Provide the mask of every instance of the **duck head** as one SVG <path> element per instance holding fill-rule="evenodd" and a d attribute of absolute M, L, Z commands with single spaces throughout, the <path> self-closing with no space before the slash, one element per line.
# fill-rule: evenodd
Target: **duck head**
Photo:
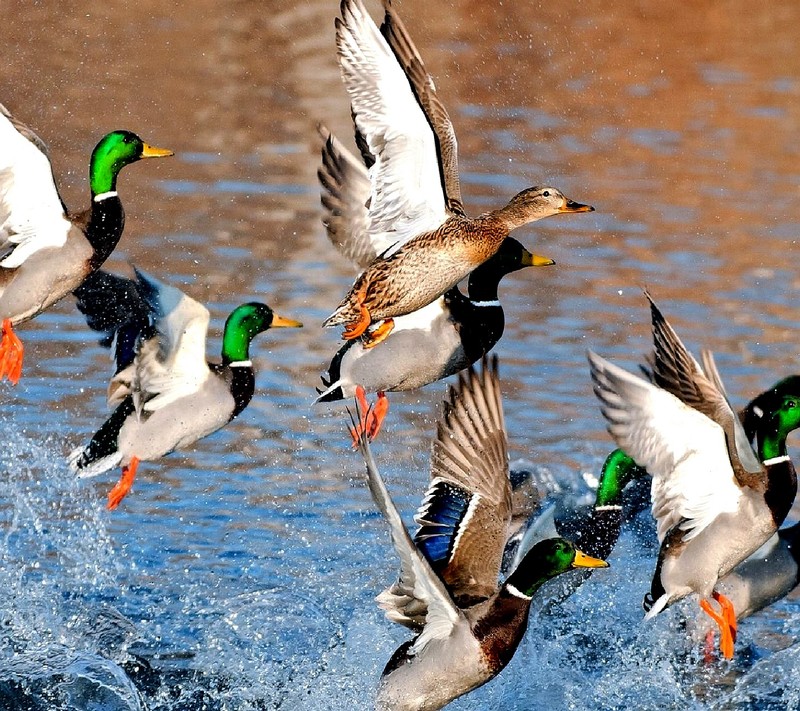
<path fill-rule="evenodd" d="M 752 443 L 756 437 L 756 433 L 766 413 L 773 411 L 780 400 L 786 395 L 793 395 L 800 398 L 800 375 L 792 375 L 781 380 L 752 400 L 742 411 L 740 415 L 748 440 Z"/>
<path fill-rule="evenodd" d="M 604 506 L 619 505 L 623 489 L 633 480 L 647 475 L 647 471 L 638 465 L 622 449 L 616 449 L 605 460 L 599 481 L 595 506 Z"/>
<path fill-rule="evenodd" d="M 593 206 L 578 203 L 568 198 L 558 189 L 550 186 L 535 186 L 522 191 L 513 197 L 506 207 L 500 211 L 510 230 L 536 220 L 562 213 L 571 213 L 590 212 L 594 210 Z"/>
<path fill-rule="evenodd" d="M 257 334 L 272 328 L 281 328 L 288 327 L 293 328 L 302 327 L 302 322 L 280 316 L 274 313 L 270 307 L 260 302 L 251 302 L 238 306 L 228 317 L 226 321 L 223 336 L 222 358 L 224 363 L 239 362 L 249 360 L 249 344 Z"/>
<path fill-rule="evenodd" d="M 491 258 L 479 266 L 469 276 L 469 293 L 471 298 L 475 300 L 497 300 L 497 287 L 501 279 L 509 273 L 531 266 L 550 266 L 555 264 L 554 260 L 543 256 L 532 254 L 519 242 L 511 237 L 506 237 L 499 249 Z"/>
<path fill-rule="evenodd" d="M 551 538 L 540 542 L 533 546 L 506 581 L 506 586 L 511 586 L 527 597 L 531 597 L 544 583 L 560 574 L 576 568 L 597 568 L 608 567 L 608 563 L 604 561 L 587 555 L 578 549 L 570 542 L 562 538 Z"/>
<path fill-rule="evenodd" d="M 786 438 L 794 430 L 800 428 L 800 393 L 796 394 L 788 390 L 772 397 L 768 403 L 764 402 L 768 409 L 764 410 L 755 432 L 759 457 L 763 461 L 786 455 Z"/>
<path fill-rule="evenodd" d="M 121 169 L 129 164 L 145 158 L 165 157 L 174 155 L 173 151 L 150 146 L 137 135 L 131 132 L 123 130 L 117 130 L 106 135 L 97 145 L 92 154 L 90 164 L 90 183 L 93 196 L 116 190 L 116 179 Z"/>

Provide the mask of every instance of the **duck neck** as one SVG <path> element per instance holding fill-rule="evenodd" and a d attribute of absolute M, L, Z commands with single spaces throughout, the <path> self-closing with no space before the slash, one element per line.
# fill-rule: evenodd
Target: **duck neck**
<path fill-rule="evenodd" d="M 779 427 L 772 426 L 771 423 L 764 423 L 762 427 L 758 430 L 756 434 L 759 459 L 763 462 L 787 455 L 786 443 L 787 433 Z"/>
<path fill-rule="evenodd" d="M 116 191 L 116 180 L 121 167 L 104 152 L 98 150 L 99 145 L 92 154 L 89 171 L 91 194 L 91 206 L 89 220 L 86 230 L 87 239 L 95 251 L 94 266 L 99 267 L 116 247 L 124 228 L 125 217 L 123 208 Z"/>
<path fill-rule="evenodd" d="M 485 218 L 502 227 L 507 233 L 539 218 L 531 217 L 530 210 L 523 205 L 518 204 L 513 201 L 499 209 L 491 211 L 485 214 Z"/>
<path fill-rule="evenodd" d="M 99 268 L 115 248 L 118 243 L 123 231 L 125 223 L 125 213 L 121 202 L 115 191 L 105 194 L 93 195 L 89 218 L 85 231 L 86 238 L 94 251 L 92 262 L 93 269 Z"/>
<path fill-rule="evenodd" d="M 507 579 L 503 587 L 509 590 L 510 593 L 530 600 L 539 588 L 549 580 L 553 578 L 555 574 L 552 570 L 533 565 L 525 565 L 524 559 Z"/>
<path fill-rule="evenodd" d="M 492 305 L 499 305 L 498 296 L 498 288 L 500 280 L 504 274 L 495 266 L 493 258 L 486 262 L 477 268 L 470 274 L 468 284 L 468 292 L 470 300 L 477 303 L 484 303 Z"/>
<path fill-rule="evenodd" d="M 645 471 L 640 467 L 624 452 L 620 449 L 616 449 L 606 459 L 599 482 L 595 505 L 596 507 L 613 506 L 620 506 L 622 494 L 625 487 L 633 478 L 643 475 Z"/>
<path fill-rule="evenodd" d="M 252 340 L 253 336 L 248 329 L 242 327 L 237 321 L 233 320 L 231 315 L 226 322 L 223 335 L 222 354 L 222 358 L 223 364 L 228 365 L 235 363 L 249 364 L 249 355 L 249 347 Z"/>
<path fill-rule="evenodd" d="M 470 298 L 466 297 L 455 287 L 445 294 L 445 302 L 460 338 L 464 353 L 469 362 L 473 362 L 492 349 L 504 332 L 504 313 L 499 301 L 486 292 L 470 290 Z"/>

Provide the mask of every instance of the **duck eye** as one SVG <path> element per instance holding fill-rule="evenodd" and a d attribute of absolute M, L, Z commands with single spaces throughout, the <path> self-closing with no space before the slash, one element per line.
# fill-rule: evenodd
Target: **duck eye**
<path fill-rule="evenodd" d="M 542 192 L 543 197 L 549 197 L 550 195 L 550 191 L 546 190 Z"/>
<path fill-rule="evenodd" d="M 790 400 L 786 403 L 789 408 L 793 408 L 797 407 L 797 404 L 795 400 Z"/>

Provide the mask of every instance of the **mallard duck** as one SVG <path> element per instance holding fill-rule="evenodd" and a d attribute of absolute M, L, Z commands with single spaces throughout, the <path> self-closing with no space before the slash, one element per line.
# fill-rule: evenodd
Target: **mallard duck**
<path fill-rule="evenodd" d="M 493 678 L 508 664 L 525 632 L 532 596 L 544 582 L 568 570 L 581 567 L 605 567 L 607 563 L 585 555 L 564 539 L 552 539 L 536 544 L 502 585 L 497 582 L 511 512 L 505 428 L 495 359 L 478 374 L 471 366 L 467 374 L 460 374 L 457 388 L 451 389 L 433 446 L 430 484 L 415 520 L 421 526 L 412 540 L 378 472 L 366 433 L 362 432 L 358 444 L 366 464 L 367 479 L 374 501 L 389 523 L 392 541 L 402 564 L 398 581 L 376 598 L 389 619 L 415 630 L 416 637 L 398 648 L 384 669 L 378 691 L 377 706 L 381 709 L 435 710 Z"/>
<path fill-rule="evenodd" d="M 700 606 L 720 628 L 720 648 L 725 658 L 732 658 L 737 616 L 731 602 L 716 589 L 717 582 L 771 537 L 786 517 L 798 486 L 794 467 L 785 450 L 787 433 L 800 426 L 800 402 L 791 399 L 766 417 L 760 429 L 758 458 L 751 449 L 742 428 L 727 399 L 710 353 L 704 353 L 704 370 L 687 350 L 651 300 L 655 347 L 652 378 L 658 385 L 638 378 L 589 351 L 591 375 L 610 433 L 618 445 L 652 475 L 652 507 L 661 548 L 650 594 L 645 598 L 646 620 L 693 591 L 701 597 Z M 723 613 L 718 614 L 708 600 L 712 597 L 719 602 Z"/>
<path fill-rule="evenodd" d="M 380 349 L 369 349 L 359 340 L 348 341 L 335 355 L 328 368 L 327 377 L 322 378 L 325 387 L 315 402 L 331 402 L 353 398 L 359 385 L 367 392 L 378 392 L 379 398 L 373 413 L 377 417 L 368 426 L 374 439 L 386 410 L 385 392 L 412 390 L 456 373 L 476 361 L 496 344 L 504 331 L 504 314 L 497 292 L 499 282 L 506 274 L 528 266 L 545 266 L 554 264 L 553 260 L 530 253 L 516 240 L 510 237 L 502 243 L 498 252 L 469 275 L 468 296 L 464 296 L 456 286 L 424 308 L 396 319 L 394 329 Z M 366 225 L 368 220 L 366 204 L 369 198 L 370 184 L 366 168 L 324 127 L 319 128 L 323 138 L 322 161 L 318 174 L 322 187 L 322 203 L 326 211 L 324 219 L 329 239 L 341 253 L 363 268 L 376 258 L 381 246 L 372 244 Z"/>
<path fill-rule="evenodd" d="M 588 514 L 576 516 L 556 524 L 554 504 L 545 505 L 531 517 L 526 526 L 510 539 L 506 548 L 504 569 L 513 570 L 529 549 L 538 541 L 555 536 L 563 536 L 575 542 L 588 555 L 605 560 L 611 553 L 619 537 L 623 522 L 622 493 L 632 481 L 646 477 L 648 473 L 620 449 L 615 449 L 605 460 L 601 470 L 594 504 Z M 588 576 L 586 570 L 582 576 L 571 576 L 564 584 L 571 594 Z"/>
<path fill-rule="evenodd" d="M 117 466 L 123 466 L 121 479 L 108 495 L 108 509 L 114 509 L 131 488 L 138 464 L 142 460 L 155 460 L 177 449 L 181 449 L 221 428 L 239 414 L 253 397 L 255 380 L 248 347 L 255 335 L 270 328 L 303 326 L 300 322 L 278 316 L 264 303 L 252 302 L 240 305 L 228 317 L 224 327 L 221 364 L 206 362 L 205 352 L 209 313 L 205 307 L 176 288 L 162 283 L 137 270 L 135 281 L 98 271 L 76 291 L 79 309 L 86 315 L 90 327 L 112 333 L 116 339 L 117 371 L 109 384 L 108 406 L 115 406 L 114 412 L 86 446 L 77 448 L 69 457 L 70 467 L 82 477 L 95 476 Z"/>
<path fill-rule="evenodd" d="M 740 620 L 761 610 L 787 595 L 800 584 L 800 524 L 795 524 L 781 529 L 754 553 L 720 581 L 717 586 L 718 590 L 730 600 L 736 612 L 736 618 Z M 781 380 L 751 401 L 739 414 L 750 442 L 755 440 L 764 418 L 782 408 L 785 400 L 800 400 L 800 376 L 790 376 Z M 700 628 L 705 631 L 708 626 L 701 622 Z"/>
<path fill-rule="evenodd" d="M 0 379 L 7 378 L 16 385 L 21 374 L 24 347 L 12 327 L 33 318 L 69 293 L 104 262 L 119 241 L 124 225 L 124 211 L 116 190 L 117 176 L 123 167 L 140 159 L 173 155 L 172 151 L 150 146 L 130 131 L 115 131 L 105 136 L 94 149 L 90 163 L 91 206 L 81 214 L 69 215 L 57 190 L 45 144 L 32 130 L 16 119 L 0 103 L 0 223 L 0 319 L 2 323 L 2 338 L 0 342 Z"/>
<path fill-rule="evenodd" d="M 431 303 L 497 252 L 509 232 L 530 222 L 555 214 L 592 211 L 592 207 L 569 200 L 555 187 L 531 187 L 517 194 L 505 207 L 468 219 L 461 201 L 456 154 L 456 141 L 452 126 L 420 58 L 391 5 L 387 4 L 382 36 L 359 0 L 343 0 L 336 24 L 338 56 L 356 127 L 375 160 L 370 172 L 372 189 L 369 201 L 368 230 L 373 239 L 387 247 L 358 277 L 348 294 L 323 326 L 346 325 L 343 336 L 347 341 L 362 336 L 370 348 L 383 340 L 394 328 L 393 318 L 415 311 Z M 388 43 L 383 35 L 396 38 Z"/>

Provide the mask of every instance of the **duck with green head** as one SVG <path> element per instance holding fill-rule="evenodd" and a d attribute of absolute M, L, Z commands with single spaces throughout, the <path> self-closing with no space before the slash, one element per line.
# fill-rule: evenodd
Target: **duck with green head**
<path fill-rule="evenodd" d="M 124 227 L 124 211 L 116 189 L 117 176 L 123 167 L 140 159 L 173 155 L 171 151 L 150 146 L 135 134 L 128 131 L 115 131 L 105 136 L 94 149 L 90 163 L 91 204 L 88 209 L 79 214 L 69 215 L 58 193 L 45 145 L 32 130 L 17 120 L 0 104 L 0 259 L 0 320 L 3 324 L 0 342 L 0 379 L 7 378 L 15 384 L 22 373 L 23 345 L 13 330 L 13 326 L 33 318 L 79 286 L 87 276 L 102 265 L 118 243 Z"/>
<path fill-rule="evenodd" d="M 608 455 L 602 466 L 594 504 L 587 515 L 580 513 L 556 522 L 554 503 L 543 502 L 541 509 L 533 514 L 525 527 L 509 540 L 504 557 L 504 570 L 514 570 L 529 549 L 539 541 L 556 536 L 563 536 L 575 542 L 588 555 L 605 560 L 612 552 L 621 532 L 623 520 L 622 494 L 630 482 L 646 477 L 648 473 L 621 449 L 616 449 Z M 557 597 L 560 601 L 576 590 L 590 575 L 592 571 L 585 571 L 583 575 L 575 575 L 563 580 L 561 584 L 562 591 Z"/>
<path fill-rule="evenodd" d="M 279 316 L 263 303 L 252 302 L 240 305 L 228 317 L 224 328 L 221 363 L 208 363 L 205 356 L 209 312 L 205 307 L 179 290 L 137 271 L 137 282 L 101 272 L 94 273 L 76 292 L 79 309 L 86 315 L 90 327 L 112 333 L 116 341 L 117 371 L 110 383 L 108 402 L 116 409 L 87 446 L 76 449 L 70 456 L 70 466 L 82 477 L 95 476 L 116 466 L 123 466 L 122 478 L 109 495 L 108 507 L 114 509 L 132 486 L 138 463 L 143 460 L 156 460 L 174 450 L 183 448 L 223 427 L 248 405 L 254 393 L 255 377 L 249 354 L 250 343 L 256 335 L 270 328 L 302 326 L 300 322 Z"/>
<path fill-rule="evenodd" d="M 800 426 L 800 398 L 782 398 L 764 417 L 756 431 L 757 453 L 751 448 L 743 427 L 729 403 L 711 352 L 703 351 L 702 366 L 693 358 L 651 299 L 654 345 L 649 383 L 589 352 L 591 375 L 614 441 L 652 474 L 652 507 L 661 548 L 649 595 L 644 599 L 648 619 L 692 592 L 699 594 L 701 607 L 719 627 L 721 652 L 727 659 L 733 656 L 736 628 L 736 611 L 731 601 L 717 589 L 717 582 L 774 535 L 789 512 L 797 490 L 797 474 L 784 446 L 788 433 Z M 718 601 L 722 612 L 715 611 L 710 598 Z"/>
<path fill-rule="evenodd" d="M 399 580 L 376 598 L 389 619 L 412 629 L 417 635 L 397 649 L 383 671 L 378 691 L 377 708 L 394 710 L 435 710 L 495 677 L 511 660 L 526 630 L 532 597 L 545 581 L 577 567 L 606 567 L 605 562 L 586 555 L 564 539 L 541 541 L 528 552 L 506 581 L 498 585 L 501 561 L 511 519 L 511 489 L 509 481 L 506 437 L 495 358 L 489 366 L 485 358 L 481 374 L 472 369 L 460 375 L 457 387 L 451 390 L 434 439 L 429 487 L 415 518 L 420 527 L 412 539 L 377 470 L 366 432 L 360 432 L 358 443 L 366 464 L 367 481 L 374 500 L 388 522 L 393 543 L 401 563 Z"/>

